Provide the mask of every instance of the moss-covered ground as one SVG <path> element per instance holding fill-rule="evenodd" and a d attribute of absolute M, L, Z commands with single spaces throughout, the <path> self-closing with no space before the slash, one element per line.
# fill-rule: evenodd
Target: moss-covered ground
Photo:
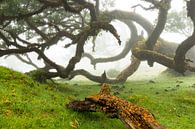
<path fill-rule="evenodd" d="M 123 125 L 119 120 L 107 118 L 103 113 L 76 112 L 66 108 L 65 105 L 72 100 L 77 99 L 83 99 L 87 96 L 97 93 L 100 89 L 100 85 L 89 81 L 77 81 L 65 82 L 58 84 L 49 83 L 47 84 L 40 84 L 34 81 L 26 75 L 13 71 L 3 67 L 0 67 L 0 129 L 42 129 L 40 128 L 48 129 L 74 129 L 72 128 L 81 129 L 124 129 Z M 163 125 L 171 129 L 195 129 L 195 77 L 159 77 L 153 80 L 131 81 L 125 83 L 124 87 L 113 86 L 112 90 L 114 94 L 138 105 L 146 108 L 150 110 L 160 122 Z"/>

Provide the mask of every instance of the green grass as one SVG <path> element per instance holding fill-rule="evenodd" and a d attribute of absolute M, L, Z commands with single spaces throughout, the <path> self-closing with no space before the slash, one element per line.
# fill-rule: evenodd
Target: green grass
<path fill-rule="evenodd" d="M 84 99 L 84 97 L 97 93 L 101 87 L 98 84 L 87 81 L 77 81 L 65 82 L 58 85 L 55 85 L 51 83 L 43 85 L 35 82 L 27 76 L 0 66 L 0 129 L 5 129 L 73 129 L 74 127 L 80 129 L 124 129 L 124 125 L 117 119 L 109 119 L 102 113 L 76 112 L 66 108 L 65 105 L 72 100 L 77 99 Z M 148 80 L 138 81 L 130 81 L 125 84 L 123 88 L 113 87 L 112 91 L 119 96 L 140 106 L 145 107 L 151 111 L 162 124 L 171 129 L 195 129 L 195 88 L 191 87 L 193 86 L 195 77 L 186 78 L 182 77 L 173 78 L 175 77 L 163 78 L 162 77 L 152 80 L 155 82 L 149 82 Z"/>
<path fill-rule="evenodd" d="M 121 94 L 122 97 L 127 99 L 132 102 L 144 107 L 148 108 L 156 117 L 160 122 L 162 124 L 172 129 L 194 129 L 195 127 L 195 89 L 193 86 L 195 77 L 186 78 L 182 77 L 178 77 L 176 78 L 171 78 L 157 79 L 156 78 L 155 83 L 150 83 L 149 81 L 145 81 L 137 82 L 136 81 L 127 83 L 125 89 Z"/>

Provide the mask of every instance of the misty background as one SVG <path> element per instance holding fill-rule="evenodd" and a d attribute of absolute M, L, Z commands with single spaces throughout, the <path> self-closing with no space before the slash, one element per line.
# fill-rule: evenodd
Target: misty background
<path fill-rule="evenodd" d="M 118 45 L 116 40 L 111 34 L 104 31 L 99 34 L 94 42 L 96 43 L 95 52 L 92 51 L 92 47 L 93 45 L 91 40 L 87 41 L 85 47 L 85 52 L 89 53 L 95 57 L 110 57 L 119 54 L 123 49 L 123 48 L 130 37 L 130 31 L 127 26 L 127 25 L 117 20 L 111 22 L 117 30 L 117 31 L 120 36 L 122 42 L 121 46 Z M 76 66 L 76 70 L 81 68 L 86 69 L 94 74 L 99 74 L 110 69 L 116 69 L 120 71 L 122 70 L 130 64 L 131 52 L 126 57 L 118 61 L 106 63 L 99 63 L 96 65 L 96 69 L 94 69 L 94 66 L 90 64 L 90 60 L 86 58 L 82 58 L 82 59 Z M 66 66 L 69 60 L 75 53 L 75 45 L 71 46 L 65 49 L 61 42 L 69 43 L 69 40 L 60 41 L 57 45 L 53 45 L 50 49 L 46 51 L 46 55 L 51 59 L 57 63 L 61 65 Z M 141 2 L 138 0 L 129 1 L 125 0 L 116 0 L 114 6 L 110 9 L 112 10 L 116 9 L 120 10 L 129 11 L 134 11 L 139 14 L 143 16 L 153 24 L 157 18 L 158 11 L 146 11 L 139 7 L 135 9 L 131 8 L 133 6 L 138 2 Z M 142 62 L 139 68 L 135 73 L 135 74 L 131 76 L 131 79 L 137 78 L 141 79 L 151 77 L 153 78 L 166 69 L 167 68 L 159 64 L 155 63 L 153 67 L 149 67 L 146 62 Z M 0 58 L 0 65 L 22 72 L 26 72 L 35 69 L 31 66 L 23 63 L 14 56 L 5 57 L 5 56 Z M 160 36 L 168 41 L 172 41 L 177 43 L 181 43 L 186 37 L 183 35 L 175 33 L 168 33 L 164 31 Z M 182 4 L 183 0 L 172 0 L 172 7 L 170 11 L 181 11 L 184 4 Z M 42 62 L 37 60 L 37 55 L 34 53 L 29 53 L 30 57 L 35 60 L 39 67 L 43 67 L 44 65 Z M 141 27 L 138 31 L 141 33 Z M 146 7 L 148 5 L 145 3 Z"/>

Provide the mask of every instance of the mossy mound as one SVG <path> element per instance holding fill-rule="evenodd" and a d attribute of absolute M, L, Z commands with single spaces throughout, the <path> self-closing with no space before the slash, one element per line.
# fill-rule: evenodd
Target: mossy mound
<path fill-rule="evenodd" d="M 8 68 L 0 67 L 0 125 L 0 129 L 72 129 L 76 128 L 83 129 L 91 129 L 92 126 L 94 129 L 109 128 L 113 126 L 119 129 L 123 129 L 122 123 L 117 120 L 112 120 L 112 121 L 102 114 L 97 114 L 92 115 L 88 113 L 83 113 L 79 114 L 71 110 L 66 109 L 65 105 L 78 96 L 79 99 L 94 93 L 100 87 L 92 85 L 79 83 L 79 86 L 77 85 L 67 83 L 59 84 L 48 83 L 46 84 L 41 84 L 35 81 L 30 77 L 25 74 L 20 73 L 9 69 Z"/>
<path fill-rule="evenodd" d="M 26 75 L 12 70 L 4 67 L 0 67 L 0 123 L 0 128 L 13 129 L 21 129 L 19 128 L 27 129 L 31 128 L 35 129 L 40 128 L 56 128 L 59 126 L 69 126 L 69 121 L 65 122 L 66 117 L 67 113 L 64 108 L 64 104 L 65 100 L 63 95 L 58 92 L 56 95 L 56 90 L 54 90 L 52 86 L 48 84 L 41 84 L 35 81 L 30 77 Z M 61 124 L 60 122 L 59 118 L 61 120 Z"/>
<path fill-rule="evenodd" d="M 26 86 L 33 87 L 39 85 L 39 84 L 34 81 L 28 76 L 19 72 L 14 71 L 10 69 L 0 66 L 0 83 L 1 87 L 4 83 L 4 87 L 6 84 L 7 88 L 15 86 Z"/>

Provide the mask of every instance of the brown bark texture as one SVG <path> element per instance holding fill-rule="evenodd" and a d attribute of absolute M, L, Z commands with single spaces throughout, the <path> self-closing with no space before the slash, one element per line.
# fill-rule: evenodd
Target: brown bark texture
<path fill-rule="evenodd" d="M 73 101 L 68 104 L 67 103 L 67 107 L 75 110 L 82 111 L 91 111 L 95 112 L 98 111 L 103 112 L 110 115 L 110 116 L 118 118 L 125 124 L 126 129 L 166 129 L 165 127 L 161 126 L 157 120 L 155 118 L 152 113 L 151 113 L 146 109 L 138 106 L 125 100 L 120 98 L 116 96 L 111 95 L 111 92 L 110 85 L 104 83 L 101 88 L 101 90 L 98 94 L 87 97 L 84 101 Z"/>

